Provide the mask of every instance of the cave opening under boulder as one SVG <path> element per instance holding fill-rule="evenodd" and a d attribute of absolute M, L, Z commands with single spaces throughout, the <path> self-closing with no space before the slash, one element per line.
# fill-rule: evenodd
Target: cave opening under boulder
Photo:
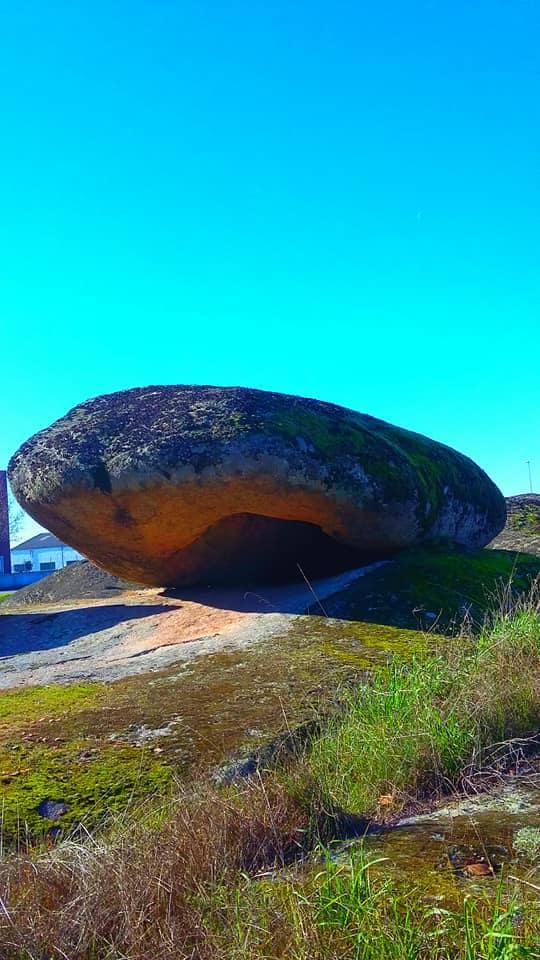
<path fill-rule="evenodd" d="M 274 582 L 279 583 L 293 582 L 305 578 L 312 579 L 326 577 L 381 559 L 383 554 L 360 551 L 340 542 L 327 534 L 317 525 L 303 521 L 283 519 L 250 513 L 239 513 L 224 517 L 210 527 L 196 540 L 169 558 L 170 581 L 166 586 L 178 586 L 190 583 L 221 584 L 226 585 Z"/>

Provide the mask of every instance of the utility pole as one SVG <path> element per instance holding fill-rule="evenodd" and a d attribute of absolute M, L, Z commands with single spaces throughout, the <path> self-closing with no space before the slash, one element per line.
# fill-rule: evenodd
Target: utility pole
<path fill-rule="evenodd" d="M 11 568 L 10 537 L 9 524 L 9 507 L 7 481 L 7 475 L 4 470 L 0 470 L 0 574 L 11 574 Z"/>
<path fill-rule="evenodd" d="M 525 461 L 528 467 L 529 484 L 530 492 L 533 493 L 532 477 L 531 464 L 531 460 L 527 460 Z"/>

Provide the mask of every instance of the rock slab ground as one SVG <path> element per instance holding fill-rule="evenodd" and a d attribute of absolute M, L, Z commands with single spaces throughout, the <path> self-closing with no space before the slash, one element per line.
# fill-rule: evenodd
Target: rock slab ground
<path fill-rule="evenodd" d="M 228 589 L 187 590 L 182 598 L 164 595 L 155 589 L 128 590 L 113 599 L 75 600 L 45 604 L 18 604 L 16 595 L 0 607 L 0 689 L 24 685 L 114 680 L 165 669 L 175 663 L 190 661 L 201 655 L 207 656 L 225 648 L 241 648 L 286 632 L 294 616 L 322 603 L 327 596 L 344 589 L 364 575 L 377 568 L 377 564 L 305 585 L 259 587 L 257 592 Z"/>

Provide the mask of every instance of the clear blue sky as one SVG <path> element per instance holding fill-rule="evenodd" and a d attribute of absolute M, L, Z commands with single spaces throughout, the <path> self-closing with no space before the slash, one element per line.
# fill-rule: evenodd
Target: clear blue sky
<path fill-rule="evenodd" d="M 0 466 L 26 437 L 91 395 L 136 385 L 173 382 L 243 384 L 315 396 L 354 407 L 448 442 L 479 461 L 508 495 L 527 489 L 525 458 L 530 458 L 540 487 L 539 399 L 540 131 L 540 6 L 533 0 L 454 0 L 450 2 L 295 2 L 291 0 L 145 0 L 4 1 L 0 3 L 0 306 L 3 414 L 0 438 Z"/>

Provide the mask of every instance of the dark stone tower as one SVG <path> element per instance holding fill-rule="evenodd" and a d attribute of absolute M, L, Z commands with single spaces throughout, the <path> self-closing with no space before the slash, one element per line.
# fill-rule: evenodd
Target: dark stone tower
<path fill-rule="evenodd" d="M 0 573 L 11 573 L 10 541 L 9 532 L 9 516 L 8 507 L 7 476 L 6 471 L 0 471 Z"/>

